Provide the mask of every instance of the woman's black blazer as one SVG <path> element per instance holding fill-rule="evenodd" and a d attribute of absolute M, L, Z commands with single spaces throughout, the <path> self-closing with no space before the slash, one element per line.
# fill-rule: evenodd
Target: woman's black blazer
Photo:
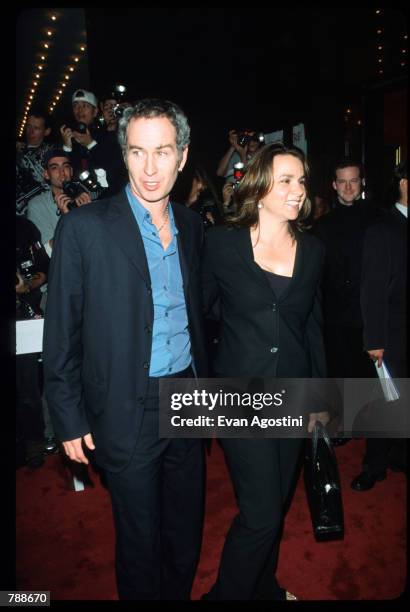
<path fill-rule="evenodd" d="M 296 232 L 297 247 L 293 275 L 288 287 L 279 298 L 275 295 L 264 272 L 254 261 L 249 229 L 221 226 L 209 230 L 206 237 L 203 264 L 203 287 L 206 313 L 210 311 L 219 298 L 221 329 L 214 369 L 219 377 L 326 377 L 325 354 L 322 333 L 322 317 L 320 301 L 319 286 L 324 260 L 324 245 L 312 235 L 305 232 Z"/>

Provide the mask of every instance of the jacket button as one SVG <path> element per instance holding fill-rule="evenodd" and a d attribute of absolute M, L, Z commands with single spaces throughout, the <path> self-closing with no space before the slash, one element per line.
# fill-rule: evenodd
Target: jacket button
<path fill-rule="evenodd" d="M 277 308 L 277 304 L 275 303 L 273 303 L 272 306 L 272 311 L 275 312 L 276 312 Z"/>
<path fill-rule="evenodd" d="M 144 361 L 143 366 L 144 369 L 148 369 L 150 364 L 148 363 L 150 362 L 145 362 Z"/>
<path fill-rule="evenodd" d="M 152 330 L 151 325 L 150 327 L 149 325 L 145 327 L 145 332 L 149 334 L 150 332 L 151 334 Z"/>
<path fill-rule="evenodd" d="M 270 350 L 271 353 L 276 353 L 278 351 L 278 347 L 272 347 Z"/>

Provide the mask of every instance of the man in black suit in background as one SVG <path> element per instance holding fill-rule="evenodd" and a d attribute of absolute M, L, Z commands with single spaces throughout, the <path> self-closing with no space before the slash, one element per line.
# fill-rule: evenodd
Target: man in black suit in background
<path fill-rule="evenodd" d="M 361 265 L 364 233 L 380 214 L 374 203 L 361 197 L 364 184 L 363 170 L 359 161 L 346 157 L 339 160 L 335 165 L 332 185 L 335 192 L 335 205 L 333 209 L 318 220 L 314 232 L 326 246 L 325 262 L 322 286 L 323 296 L 324 335 L 328 373 L 329 378 L 370 378 L 374 376 L 374 368 L 364 352 L 362 339 L 363 325 L 360 304 Z M 332 441 L 336 446 L 345 443 L 350 439 L 341 436 Z"/>
<path fill-rule="evenodd" d="M 393 379 L 407 377 L 406 356 L 406 338 L 407 318 L 406 295 L 407 273 L 407 162 L 402 162 L 394 171 L 393 185 L 394 191 L 394 205 L 387 215 L 366 231 L 363 248 L 361 295 L 361 305 L 364 327 L 363 331 L 364 347 L 370 358 L 380 367 L 384 361 Z M 368 438 L 363 463 L 363 470 L 350 484 L 355 491 L 364 491 L 373 487 L 376 481 L 384 480 L 387 467 L 404 470 L 405 466 L 405 439 Z M 399 408 L 404 400 L 400 399 L 384 409 L 394 419 L 398 419 Z"/>
<path fill-rule="evenodd" d="M 169 194 L 187 159 L 190 130 L 185 114 L 171 101 L 143 100 L 125 111 L 119 126 L 119 138 L 129 175 L 129 184 L 117 195 L 75 210 L 61 218 L 55 237 L 50 274 L 44 341 L 45 389 L 56 433 L 71 460 L 87 464 L 87 449 L 95 450 L 96 461 L 104 469 L 112 501 L 116 535 L 116 570 L 119 599 L 144 600 L 189 600 L 200 549 L 203 512 L 203 448 L 201 440 L 177 439 L 159 439 L 158 434 L 159 377 L 179 377 L 206 376 L 206 358 L 203 341 L 198 267 L 202 236 L 202 224 L 199 216 L 182 206 L 169 202 Z"/>

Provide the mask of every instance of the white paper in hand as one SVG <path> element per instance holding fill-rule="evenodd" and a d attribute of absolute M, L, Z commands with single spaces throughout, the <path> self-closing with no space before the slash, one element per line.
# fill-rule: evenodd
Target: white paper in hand
<path fill-rule="evenodd" d="M 380 367 L 377 366 L 377 360 L 375 363 L 376 371 L 378 375 L 383 391 L 384 397 L 387 402 L 394 401 L 399 399 L 400 395 L 387 367 L 383 361 Z"/>

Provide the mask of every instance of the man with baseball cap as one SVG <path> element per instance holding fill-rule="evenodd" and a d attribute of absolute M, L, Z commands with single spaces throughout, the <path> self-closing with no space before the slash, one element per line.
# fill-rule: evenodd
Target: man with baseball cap
<path fill-rule="evenodd" d="M 108 187 L 107 196 L 116 192 L 118 183 L 118 177 L 121 173 L 123 161 L 119 145 L 107 139 L 102 131 L 98 130 L 93 124 L 98 112 L 98 102 L 96 96 L 91 92 L 84 89 L 78 89 L 73 93 L 72 100 L 73 113 L 76 125 L 70 126 L 63 124 L 60 129 L 64 151 L 70 152 L 75 174 L 91 167 L 95 170 L 102 187 Z"/>

